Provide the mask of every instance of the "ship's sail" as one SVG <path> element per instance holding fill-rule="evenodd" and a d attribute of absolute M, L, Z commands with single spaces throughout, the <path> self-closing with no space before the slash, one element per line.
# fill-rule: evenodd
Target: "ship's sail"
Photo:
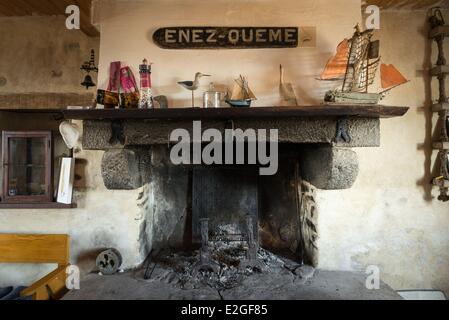
<path fill-rule="evenodd" d="M 325 68 L 320 77 L 320 80 L 341 80 L 345 77 L 348 64 L 349 51 L 350 47 L 348 39 L 344 39 L 337 47 L 337 51 L 334 57 L 329 60 Z"/>
<path fill-rule="evenodd" d="M 381 64 L 380 70 L 381 76 L 381 84 L 383 91 L 384 92 L 388 91 L 394 88 L 403 84 L 407 83 L 408 81 L 395 67 L 394 65 L 390 64 L 389 65 L 385 64 Z"/>
<path fill-rule="evenodd" d="M 380 60 L 378 49 L 379 49 L 379 41 L 372 42 L 371 38 L 373 35 L 373 30 L 367 30 L 363 32 L 356 31 L 355 35 L 350 40 L 350 49 L 346 73 L 344 82 L 342 92 L 367 92 L 369 87 L 374 81 Z"/>
<path fill-rule="evenodd" d="M 231 97 L 231 100 L 246 100 L 251 99 L 249 100 L 254 100 L 258 99 L 256 97 L 249 87 L 246 78 L 240 76 L 240 78 L 235 80 L 236 83 L 234 85 Z"/>

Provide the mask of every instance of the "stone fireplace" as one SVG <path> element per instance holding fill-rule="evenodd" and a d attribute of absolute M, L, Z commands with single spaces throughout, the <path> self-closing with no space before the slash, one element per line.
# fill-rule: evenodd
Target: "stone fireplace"
<path fill-rule="evenodd" d="M 280 108 L 251 108 L 252 110 L 233 110 L 185 109 L 133 111 L 125 110 L 66 111 L 65 118 L 84 120 L 83 148 L 87 150 L 105 150 L 102 165 L 102 174 L 105 186 L 112 190 L 128 190 L 141 189 L 139 203 L 144 219 L 140 238 L 142 250 L 147 254 L 167 249 L 174 250 L 191 250 L 200 247 L 202 238 L 201 221 L 207 220 L 209 241 L 225 240 L 246 242 L 250 236 L 254 237 L 257 245 L 272 252 L 290 257 L 301 264 L 318 266 L 318 212 L 315 194 L 317 189 L 338 190 L 351 188 L 356 180 L 359 169 L 357 155 L 352 148 L 361 147 L 378 147 L 380 143 L 380 117 L 402 116 L 408 108 L 370 106 L 320 106 L 316 107 Z M 279 170 L 274 176 L 259 176 L 257 164 L 223 166 L 189 165 L 174 165 L 170 159 L 170 133 L 175 129 L 182 128 L 192 132 L 192 120 L 201 120 L 203 128 L 214 128 L 222 132 L 227 128 L 252 129 L 278 129 L 279 143 Z M 249 232 L 247 216 L 254 222 L 252 232 Z"/>

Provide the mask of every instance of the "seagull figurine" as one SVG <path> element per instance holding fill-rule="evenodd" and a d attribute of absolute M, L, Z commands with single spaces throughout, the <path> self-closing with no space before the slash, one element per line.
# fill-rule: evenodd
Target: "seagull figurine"
<path fill-rule="evenodd" d="M 199 86 L 199 82 L 201 78 L 206 76 L 209 77 L 210 75 L 200 73 L 199 71 L 195 76 L 195 80 L 193 81 L 187 81 L 179 82 L 177 83 L 186 89 L 191 91 L 192 93 L 192 107 L 196 107 L 194 105 L 194 99 L 195 101 L 194 95 L 194 91 L 196 91 L 197 90 Z"/>

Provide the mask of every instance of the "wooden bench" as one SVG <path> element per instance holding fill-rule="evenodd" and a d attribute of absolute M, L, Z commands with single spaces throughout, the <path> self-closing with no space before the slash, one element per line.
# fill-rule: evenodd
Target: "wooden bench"
<path fill-rule="evenodd" d="M 35 300 L 42 300 L 59 299 L 67 292 L 66 285 L 66 269 L 69 265 L 69 249 L 70 237 L 67 235 L 39 235 L 17 234 L 0 234 L 0 263 L 54 263 L 58 264 L 57 269 L 35 283 L 21 292 L 21 297 L 26 297 L 30 296 Z"/>

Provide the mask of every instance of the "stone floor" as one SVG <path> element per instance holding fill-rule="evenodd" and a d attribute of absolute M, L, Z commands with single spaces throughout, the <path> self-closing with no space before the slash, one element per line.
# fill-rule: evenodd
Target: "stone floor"
<path fill-rule="evenodd" d="M 90 274 L 81 281 L 81 290 L 71 291 L 65 296 L 63 300 L 217 300 L 221 299 L 228 300 L 331 300 L 397 300 L 402 298 L 389 287 L 382 283 L 380 290 L 366 290 L 365 285 L 365 275 L 351 272 L 324 271 L 317 270 L 314 277 L 304 283 L 300 283 L 292 274 L 258 274 L 244 280 L 240 286 L 220 291 L 210 287 L 182 289 L 166 281 L 154 280 L 143 280 L 141 272 L 128 272 L 111 276 L 101 276 L 97 274 Z"/>
<path fill-rule="evenodd" d="M 168 253 L 158 257 L 149 266 L 148 270 L 149 280 L 144 280 L 145 269 L 139 269 L 109 276 L 105 276 L 94 273 L 87 275 L 81 282 L 81 289 L 69 292 L 63 299 L 68 300 L 221 300 L 304 300 L 317 299 L 324 300 L 328 299 L 339 300 L 345 299 L 356 300 L 390 300 L 401 299 L 399 295 L 383 282 L 379 290 L 369 290 L 365 288 L 366 275 L 362 273 L 316 270 L 311 267 L 301 265 L 294 261 L 281 257 L 262 249 L 258 253 L 258 260 L 259 264 L 255 267 L 243 267 L 245 250 L 238 247 L 221 246 L 212 252 L 213 263 L 218 267 L 215 272 L 199 271 L 195 268 L 199 259 L 199 252 L 185 253 Z"/>

